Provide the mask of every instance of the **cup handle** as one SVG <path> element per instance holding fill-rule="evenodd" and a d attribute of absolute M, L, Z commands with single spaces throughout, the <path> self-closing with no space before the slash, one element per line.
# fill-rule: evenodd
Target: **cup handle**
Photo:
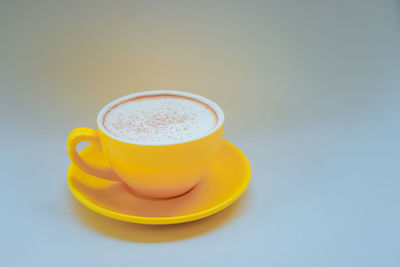
<path fill-rule="evenodd" d="M 79 154 L 76 149 L 76 146 L 81 142 L 85 141 L 89 142 L 95 146 L 101 151 L 102 151 L 97 131 L 86 127 L 76 128 L 77 129 L 72 130 L 68 137 L 67 142 L 67 150 L 70 158 L 72 162 L 82 170 L 87 173 L 92 175 L 106 179 L 115 180 L 120 180 L 111 167 L 101 166 L 97 166 L 90 163 L 84 160 Z"/>

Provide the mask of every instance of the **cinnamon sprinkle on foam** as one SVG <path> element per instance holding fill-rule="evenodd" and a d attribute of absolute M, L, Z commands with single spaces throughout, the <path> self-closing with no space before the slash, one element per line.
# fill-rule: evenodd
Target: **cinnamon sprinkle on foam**
<path fill-rule="evenodd" d="M 104 118 L 103 124 L 108 131 L 117 137 L 139 143 L 148 144 L 171 144 L 185 141 L 202 135 L 211 130 L 216 124 L 217 120 L 215 112 L 209 106 L 198 101 L 189 99 L 185 97 L 166 95 L 160 95 L 158 96 L 149 96 L 133 99 L 120 103 L 109 110 Z"/>

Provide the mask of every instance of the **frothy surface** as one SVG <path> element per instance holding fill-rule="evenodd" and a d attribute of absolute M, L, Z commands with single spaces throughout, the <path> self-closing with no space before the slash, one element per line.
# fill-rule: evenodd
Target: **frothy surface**
<path fill-rule="evenodd" d="M 147 144 L 169 144 L 183 142 L 201 136 L 213 128 L 217 122 L 217 118 L 215 112 L 207 105 L 196 100 L 178 96 L 166 95 L 158 96 L 147 96 L 135 98 L 118 104 L 110 109 L 106 114 L 103 121 L 104 127 L 112 134 L 120 138 L 138 143 Z"/>

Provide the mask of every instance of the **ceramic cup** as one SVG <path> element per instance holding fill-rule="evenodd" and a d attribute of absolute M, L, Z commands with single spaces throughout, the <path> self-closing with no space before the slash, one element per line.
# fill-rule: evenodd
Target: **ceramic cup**
<path fill-rule="evenodd" d="M 115 100 L 103 107 L 97 118 L 97 130 L 84 127 L 75 129 L 69 134 L 67 142 L 67 150 L 72 162 L 82 170 L 92 175 L 107 179 L 117 179 L 123 182 L 132 190 L 143 195 L 156 198 L 167 198 L 183 194 L 192 188 L 207 174 L 221 144 L 223 134 L 224 114 L 221 108 L 211 100 L 195 94 L 177 91 L 163 91 L 149 91 L 132 94 Z M 124 140 L 112 134 L 106 130 L 103 124 L 104 117 L 110 109 L 119 103 L 139 97 L 153 95 L 164 95 L 181 96 L 199 101 L 211 107 L 217 115 L 217 122 L 213 129 L 198 138 L 177 143 L 164 145 L 154 144 L 139 144 L 128 140 Z M 111 167 L 98 166 L 84 160 L 79 154 L 76 149 L 77 144 L 84 141 L 89 142 L 98 148 L 99 153 L 103 153 Z"/>

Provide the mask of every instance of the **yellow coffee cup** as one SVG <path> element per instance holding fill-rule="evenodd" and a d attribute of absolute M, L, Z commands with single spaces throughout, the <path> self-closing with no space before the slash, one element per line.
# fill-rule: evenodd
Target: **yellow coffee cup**
<path fill-rule="evenodd" d="M 123 182 L 133 191 L 149 197 L 166 198 L 183 194 L 195 186 L 207 173 L 216 155 L 222 141 L 224 118 L 224 114 L 221 108 L 214 102 L 204 97 L 190 93 L 177 91 L 161 90 L 136 93 L 115 100 L 103 107 L 97 118 L 97 130 L 83 127 L 75 129 L 69 134 L 67 142 L 67 149 L 72 162 L 85 172 L 95 176 L 107 179 L 117 179 Z M 216 124 L 211 130 L 199 137 L 171 144 L 142 144 L 122 139 L 107 131 L 103 123 L 105 116 L 110 109 L 120 103 L 144 96 L 176 96 L 188 98 L 202 103 L 210 107 L 216 113 Z M 108 161 L 110 167 L 98 166 L 84 160 L 79 154 L 76 149 L 77 144 L 85 141 L 90 142 L 98 148 Z"/>

